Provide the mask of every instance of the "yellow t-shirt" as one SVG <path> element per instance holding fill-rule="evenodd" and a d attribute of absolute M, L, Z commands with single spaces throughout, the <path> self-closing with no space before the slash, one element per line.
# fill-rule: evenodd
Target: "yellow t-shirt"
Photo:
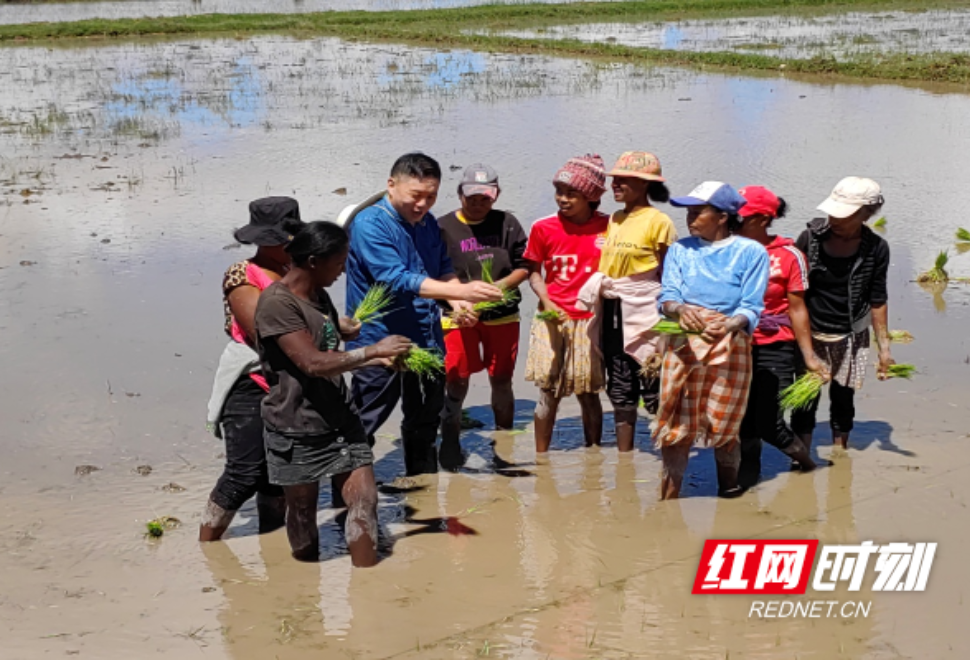
<path fill-rule="evenodd" d="M 676 230 L 672 221 L 667 215 L 652 207 L 640 208 L 629 214 L 624 211 L 616 211 L 611 217 L 605 242 L 603 246 L 599 268 L 600 272 L 612 278 L 627 277 L 655 269 L 660 265 L 657 255 L 658 246 L 671 246 L 677 239 Z"/>

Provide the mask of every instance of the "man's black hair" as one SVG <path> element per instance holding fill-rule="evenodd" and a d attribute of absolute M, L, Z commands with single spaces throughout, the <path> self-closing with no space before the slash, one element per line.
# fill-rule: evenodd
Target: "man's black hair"
<path fill-rule="evenodd" d="M 437 161 L 430 157 L 420 152 L 412 152 L 399 157 L 395 162 L 390 173 L 391 178 L 409 177 L 413 178 L 422 179 L 430 178 L 440 181 L 442 177 L 441 169 Z"/>

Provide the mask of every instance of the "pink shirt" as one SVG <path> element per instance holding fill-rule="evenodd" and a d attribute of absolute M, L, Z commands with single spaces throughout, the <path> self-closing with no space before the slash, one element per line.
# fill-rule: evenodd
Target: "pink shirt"
<path fill-rule="evenodd" d="M 262 268 L 248 261 L 243 261 L 232 265 L 226 272 L 223 283 L 227 332 L 235 342 L 251 346 L 255 345 L 255 339 L 250 339 L 231 313 L 228 301 L 229 294 L 236 288 L 240 286 L 253 286 L 261 292 L 274 282 Z M 265 391 L 269 391 L 268 383 L 260 373 L 251 373 L 251 378 Z"/>

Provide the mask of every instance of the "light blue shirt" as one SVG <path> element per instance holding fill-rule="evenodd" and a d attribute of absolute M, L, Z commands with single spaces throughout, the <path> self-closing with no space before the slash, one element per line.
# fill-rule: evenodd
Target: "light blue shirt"
<path fill-rule="evenodd" d="M 754 332 L 764 308 L 764 296 L 769 277 L 769 259 L 766 249 L 759 243 L 742 237 L 734 236 L 713 243 L 691 236 L 678 241 L 668 251 L 663 266 L 662 291 L 658 302 L 661 310 L 664 302 L 685 303 L 717 311 L 727 316 L 744 315 L 748 320 L 748 333 Z"/>

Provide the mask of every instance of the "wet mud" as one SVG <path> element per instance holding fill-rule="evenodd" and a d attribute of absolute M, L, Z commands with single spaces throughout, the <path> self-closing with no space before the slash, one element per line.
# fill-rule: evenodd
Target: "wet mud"
<path fill-rule="evenodd" d="M 78 48 L 0 48 L 0 357 L 5 368 L 0 476 L 0 658 L 78 657 L 359 658 L 965 657 L 967 502 L 970 491 L 970 342 L 966 334 L 970 289 L 955 282 L 930 294 L 912 282 L 961 227 L 970 150 L 970 97 L 949 88 L 834 84 L 625 67 L 566 60 L 346 44 L 336 40 L 263 37 L 246 40 L 172 40 Z M 549 459 L 536 461 L 530 427 L 536 391 L 516 374 L 516 431 L 493 431 L 484 383 L 475 378 L 467 406 L 487 426 L 465 432 L 466 470 L 401 484 L 402 462 L 394 419 L 382 430 L 377 445 L 383 561 L 373 570 L 353 570 L 325 487 L 320 502 L 321 564 L 292 562 L 284 531 L 258 537 L 253 503 L 244 508 L 224 542 L 199 547 L 194 529 L 221 467 L 222 446 L 204 430 L 205 404 L 223 342 L 220 285 L 225 267 L 249 254 L 230 240 L 251 199 L 273 193 L 296 196 L 307 219 L 333 218 L 345 204 L 379 190 L 396 155 L 417 147 L 439 158 L 446 172 L 437 211 L 451 211 L 461 168 L 472 161 L 490 162 L 502 176 L 501 203 L 528 224 L 553 210 L 551 175 L 572 154 L 596 150 L 608 160 L 633 147 L 657 152 L 675 194 L 706 178 L 770 185 L 790 201 L 791 214 L 776 231 L 794 236 L 838 179 L 853 172 L 880 180 L 887 198 L 885 235 L 892 248 L 890 326 L 913 334 L 914 342 L 894 345 L 895 358 L 918 366 L 914 380 L 868 381 L 857 399 L 858 423 L 849 454 L 811 475 L 791 474 L 781 454 L 765 449 L 765 481 L 740 500 L 717 501 L 711 451 L 694 452 L 680 502 L 658 502 L 659 462 L 643 417 L 634 455 L 618 458 L 608 413 L 604 448 L 585 450 L 575 402 L 564 403 Z M 689 595 L 705 538 L 820 538 L 824 543 L 934 541 L 940 545 L 926 593 L 857 595 L 874 603 L 870 618 L 748 621 L 749 597 Z M 153 540 L 145 537 L 146 523 L 167 516 L 183 523 Z M 954 249 L 948 269 L 953 277 L 970 276 L 970 260 Z M 829 458 L 832 444 L 822 423 L 817 452 Z M 683 213 L 665 207 L 684 233 Z M 332 292 L 342 302 L 343 281 Z"/>

